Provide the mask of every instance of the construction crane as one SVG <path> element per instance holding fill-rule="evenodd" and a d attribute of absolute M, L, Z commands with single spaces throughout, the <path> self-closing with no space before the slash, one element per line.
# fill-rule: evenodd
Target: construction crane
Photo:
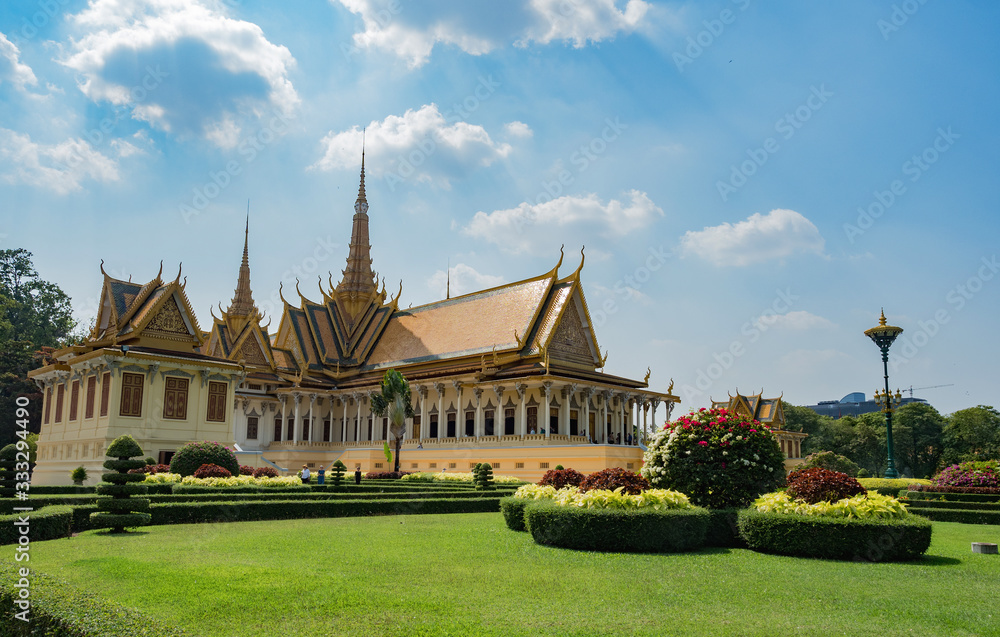
<path fill-rule="evenodd" d="M 913 392 L 916 390 L 921 390 L 937 388 L 945 387 L 954 386 L 954 384 L 945 384 L 941 385 L 931 386 L 915 388 L 911 385 L 906 391 L 909 391 L 911 399 L 913 396 Z"/>

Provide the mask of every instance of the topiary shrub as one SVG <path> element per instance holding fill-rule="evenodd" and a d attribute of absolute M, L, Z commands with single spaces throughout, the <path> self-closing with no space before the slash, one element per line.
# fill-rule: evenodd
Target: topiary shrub
<path fill-rule="evenodd" d="M 738 519 L 740 534 L 750 549 L 761 552 L 828 559 L 851 560 L 864 560 L 877 562 L 916 559 L 926 551 L 931 541 L 931 522 L 919 516 L 909 515 L 902 519 L 853 519 L 849 518 L 762 512 L 750 508 L 739 512 Z"/>
<path fill-rule="evenodd" d="M 491 464 L 483 462 L 476 465 L 473 471 L 473 481 L 475 490 L 491 490 L 495 489 L 493 482 L 493 472 Z"/>
<path fill-rule="evenodd" d="M 580 550 L 626 552 L 680 552 L 696 549 L 703 545 L 710 514 L 703 508 L 669 509 L 641 508 L 633 509 L 613 508 L 605 509 L 558 505 L 554 500 L 531 500 L 523 510 L 527 528 L 536 543 L 540 544 Z"/>
<path fill-rule="evenodd" d="M 153 457 L 149 456 L 145 458 L 145 463 L 148 465 L 158 465 L 157 461 Z"/>
<path fill-rule="evenodd" d="M 170 463 L 170 471 L 184 476 L 193 475 L 198 468 L 205 464 L 214 464 L 224 468 L 229 471 L 231 475 L 239 475 L 239 463 L 234 452 L 230 449 L 216 442 L 191 442 L 181 447 L 173 456 Z"/>
<path fill-rule="evenodd" d="M 971 461 L 949 466 L 933 478 L 933 485 L 940 487 L 977 487 L 996 488 L 1000 487 L 1000 463 L 995 460 L 992 461 Z"/>
<path fill-rule="evenodd" d="M 635 495 L 651 487 L 646 479 L 634 472 L 628 471 L 619 467 L 602 470 L 588 475 L 579 486 L 581 491 L 588 491 L 600 489 L 613 491 L 621 486 L 624 493 Z"/>
<path fill-rule="evenodd" d="M 142 455 L 142 449 L 131 436 L 123 435 L 113 441 L 106 452 L 111 459 L 104 461 L 104 467 L 111 471 L 102 475 L 103 482 L 97 486 L 98 499 L 97 504 L 99 511 L 90 514 L 90 524 L 92 528 L 110 528 L 112 533 L 124 533 L 127 527 L 148 525 L 151 521 L 148 498 L 133 498 L 129 496 L 146 493 L 147 487 L 141 483 L 146 477 L 141 473 L 128 473 L 129 470 L 145 466 L 145 461 L 140 459 L 130 459 Z"/>
<path fill-rule="evenodd" d="M 217 465 L 211 464 L 203 464 L 193 474 L 195 478 L 225 478 L 232 477 L 232 474 L 226 469 Z"/>
<path fill-rule="evenodd" d="M 843 473 L 820 468 L 812 468 L 793 471 L 788 477 L 788 486 L 785 492 L 791 497 L 812 504 L 823 501 L 834 502 L 857 495 L 866 494 L 867 490 L 855 479 Z"/>
<path fill-rule="evenodd" d="M 805 458 L 803 463 L 795 468 L 799 470 L 813 468 L 821 468 L 846 474 L 852 477 L 859 477 L 860 467 L 848 458 L 844 456 L 836 454 L 830 451 L 821 451 L 810 454 Z"/>
<path fill-rule="evenodd" d="M 537 485 L 548 485 L 560 489 L 566 486 L 580 486 L 586 477 L 583 474 L 573 469 L 562 469 L 560 464 L 556 469 L 547 471 Z"/>
<path fill-rule="evenodd" d="M 564 470 L 564 469 L 563 465 L 559 464 L 557 464 L 555 468 L 555 470 Z"/>
<path fill-rule="evenodd" d="M 88 473 L 85 467 L 79 466 L 71 471 L 70 474 L 71 479 L 75 485 L 82 486 L 88 478 Z"/>
<path fill-rule="evenodd" d="M 653 487 L 673 489 L 687 494 L 695 504 L 713 509 L 743 508 L 760 494 L 772 491 L 784 481 L 784 457 L 774 433 L 758 421 L 745 419 L 726 409 L 700 409 L 665 425 L 654 437 L 644 455 L 644 465 L 640 471 Z"/>
<path fill-rule="evenodd" d="M 247 465 L 239 465 L 239 475 L 253 476 L 254 472 L 254 467 Z"/>
<path fill-rule="evenodd" d="M 855 476 L 858 479 L 869 478 L 870 476 L 869 472 L 864 467 L 860 468 Z"/>
<path fill-rule="evenodd" d="M 279 477 L 279 472 L 275 469 L 271 467 L 261 467 L 253 470 L 252 475 L 254 478 L 269 477 Z"/>
<path fill-rule="evenodd" d="M 343 484 L 344 477 L 347 467 L 342 461 L 338 459 L 331 466 L 331 481 L 334 487 L 337 488 Z"/>
<path fill-rule="evenodd" d="M 520 497 L 508 496 L 500 500 L 500 508 L 506 524 L 508 528 L 515 531 L 522 532 L 527 530 L 524 518 L 524 510 L 526 506 L 535 500 Z"/>

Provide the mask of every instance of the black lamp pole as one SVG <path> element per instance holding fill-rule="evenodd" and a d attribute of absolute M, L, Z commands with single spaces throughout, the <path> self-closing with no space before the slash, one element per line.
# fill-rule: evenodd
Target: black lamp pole
<path fill-rule="evenodd" d="M 883 311 L 880 318 L 878 326 L 869 329 L 864 332 L 876 345 L 881 350 L 884 373 L 884 393 L 875 392 L 875 400 L 882 405 L 882 410 L 885 414 L 887 437 L 887 447 L 888 461 L 885 477 L 892 479 L 899 477 L 895 466 L 892 430 L 892 413 L 901 400 L 901 395 L 898 390 L 894 397 L 889 389 L 887 361 L 889 349 L 893 342 L 903 330 L 899 327 L 888 325 Z"/>

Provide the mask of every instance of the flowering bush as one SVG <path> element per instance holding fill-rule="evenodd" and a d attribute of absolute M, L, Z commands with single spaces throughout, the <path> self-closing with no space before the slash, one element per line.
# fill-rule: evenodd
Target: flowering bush
<path fill-rule="evenodd" d="M 539 482 L 538 485 L 551 485 L 557 489 L 561 489 L 565 486 L 575 486 L 579 487 L 585 478 L 583 474 L 573 469 L 563 469 L 560 468 L 547 471 Z"/>
<path fill-rule="evenodd" d="M 272 477 L 274 478 L 279 477 L 278 471 L 272 467 L 260 467 L 253 470 L 252 477 L 257 478 L 268 477 Z M 241 475 L 246 475 L 241 472 Z"/>
<path fill-rule="evenodd" d="M 940 472 L 933 480 L 933 486 L 966 487 L 990 487 L 995 488 L 1000 487 L 1000 463 L 994 459 L 993 461 L 971 461 L 949 466 Z"/>
<path fill-rule="evenodd" d="M 815 467 L 807 469 L 793 471 L 788 477 L 788 484 L 787 493 L 793 498 L 802 500 L 810 504 L 814 504 L 821 501 L 832 502 L 858 495 L 864 495 L 868 491 L 855 479 L 843 473 Z"/>
<path fill-rule="evenodd" d="M 144 481 L 145 484 L 162 484 L 166 483 L 169 484 L 180 483 L 184 477 L 179 474 L 168 472 L 160 472 L 147 475 Z"/>
<path fill-rule="evenodd" d="M 832 502 L 822 501 L 811 503 L 793 499 L 787 492 L 776 492 L 761 496 L 753 502 L 752 507 L 760 512 L 848 518 L 857 519 L 900 519 L 910 515 L 905 505 L 895 498 L 874 493 L 863 495 L 857 495 Z"/>
<path fill-rule="evenodd" d="M 218 487 L 257 486 L 302 486 L 301 479 L 296 476 L 271 477 L 257 478 L 239 475 L 240 476 L 204 478 L 197 478 L 193 476 L 188 476 L 184 477 L 180 480 L 180 484 L 187 485 Z"/>
<path fill-rule="evenodd" d="M 170 469 L 169 465 L 163 464 L 147 464 L 140 468 L 130 470 L 129 473 L 143 473 L 148 474 L 169 473 Z"/>
<path fill-rule="evenodd" d="M 650 487 L 646 479 L 638 474 L 618 467 L 602 470 L 588 475 L 580 485 L 580 491 L 603 490 L 615 491 L 615 489 L 622 488 L 625 493 L 632 494 L 637 494 Z"/>
<path fill-rule="evenodd" d="M 226 469 L 217 465 L 211 464 L 203 464 L 195 471 L 194 476 L 196 478 L 224 478 L 231 477 L 233 474 Z"/>
<path fill-rule="evenodd" d="M 644 465 L 641 472 L 651 486 L 678 490 L 688 495 L 696 505 L 714 509 L 745 507 L 758 495 L 772 491 L 784 480 L 783 455 L 774 433 L 758 421 L 745 419 L 726 409 L 700 409 L 667 424 L 653 439 L 644 455 Z"/>
<path fill-rule="evenodd" d="M 558 491 L 554 486 L 548 485 L 525 484 L 517 489 L 513 497 L 523 499 L 553 499 Z"/>
<path fill-rule="evenodd" d="M 448 471 L 435 473 L 423 472 L 416 472 L 405 475 L 400 479 L 404 481 L 421 482 L 461 482 L 472 483 L 475 475 L 471 472 L 454 472 Z M 493 480 L 495 484 L 520 484 L 524 482 L 522 479 L 514 476 L 494 475 Z"/>
<path fill-rule="evenodd" d="M 254 467 L 247 465 L 239 465 L 239 475 L 248 475 L 252 476 L 254 472 Z"/>
<path fill-rule="evenodd" d="M 173 455 L 170 465 L 170 472 L 179 473 L 184 476 L 191 476 L 202 464 L 214 464 L 224 468 L 229 471 L 231 475 L 240 475 L 239 463 L 234 452 L 230 449 L 216 442 L 190 442 L 183 446 Z"/>

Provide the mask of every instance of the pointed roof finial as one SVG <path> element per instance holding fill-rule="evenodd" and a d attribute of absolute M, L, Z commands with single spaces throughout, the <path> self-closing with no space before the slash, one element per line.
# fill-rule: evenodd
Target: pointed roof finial
<path fill-rule="evenodd" d="M 362 160 L 359 192 L 357 202 L 366 202 L 365 183 L 365 149 L 366 127 L 363 130 L 363 141 Z"/>
<path fill-rule="evenodd" d="M 248 201 L 244 247 L 241 264 L 239 271 L 237 286 L 227 314 L 236 317 L 242 317 L 251 315 L 255 309 L 255 304 L 252 298 L 250 283 L 250 271 L 248 259 L 249 206 L 249 198 Z"/>
<path fill-rule="evenodd" d="M 880 326 L 886 326 L 887 324 L 887 320 L 884 314 L 884 308 L 882 308 L 879 323 Z"/>

